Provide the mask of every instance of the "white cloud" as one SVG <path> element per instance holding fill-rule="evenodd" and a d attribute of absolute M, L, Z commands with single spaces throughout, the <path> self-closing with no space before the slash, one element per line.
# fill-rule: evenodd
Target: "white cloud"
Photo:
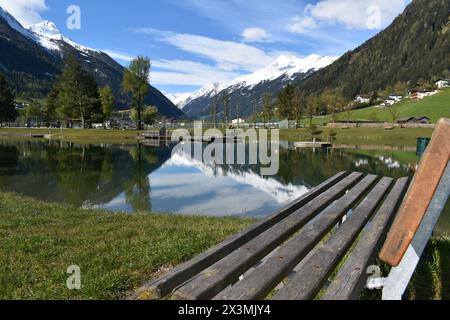
<path fill-rule="evenodd" d="M 12 15 L 24 26 L 28 26 L 42 21 L 43 20 L 40 13 L 48 9 L 47 5 L 45 0 L 0 0 L 0 6 L 7 11 Z"/>
<path fill-rule="evenodd" d="M 261 28 L 254 27 L 252 28 L 247 28 L 243 31 L 242 36 L 244 42 L 250 42 L 265 43 L 272 42 L 271 37 L 271 36 L 266 30 Z"/>
<path fill-rule="evenodd" d="M 195 55 L 202 58 L 206 58 L 214 61 L 217 67 L 222 68 L 228 71 L 237 70 L 254 71 L 266 66 L 272 62 L 276 58 L 269 54 L 258 48 L 246 44 L 229 41 L 220 40 L 198 35 L 177 33 L 168 31 L 161 31 L 153 29 L 149 29 L 142 28 L 132 30 L 137 33 L 144 33 L 158 36 L 159 40 L 169 44 L 181 50 Z"/>
<path fill-rule="evenodd" d="M 290 25 L 288 25 L 288 30 L 293 33 L 305 33 L 312 29 L 316 29 L 319 27 L 318 26 L 315 20 L 311 17 L 305 17 L 295 16 L 292 20 Z"/>
<path fill-rule="evenodd" d="M 129 62 L 135 58 L 125 53 L 120 52 L 106 49 L 107 50 L 101 50 L 105 53 L 114 59 L 126 62 Z"/>
<path fill-rule="evenodd" d="M 220 69 L 214 66 L 210 66 L 202 63 L 184 60 L 154 60 L 152 63 L 152 67 L 156 69 L 151 72 L 151 82 L 155 84 L 164 85 L 189 85 L 202 86 L 209 82 L 224 81 L 229 81 L 241 75 L 240 73 Z"/>
<path fill-rule="evenodd" d="M 312 29 L 316 29 L 321 23 L 328 24 L 339 24 L 351 29 L 365 30 L 368 29 L 380 29 L 390 24 L 396 16 L 398 16 L 412 0 L 322 0 L 315 4 L 309 4 L 305 9 L 303 16 L 295 16 L 288 28 L 289 31 L 295 33 L 304 33 Z"/>

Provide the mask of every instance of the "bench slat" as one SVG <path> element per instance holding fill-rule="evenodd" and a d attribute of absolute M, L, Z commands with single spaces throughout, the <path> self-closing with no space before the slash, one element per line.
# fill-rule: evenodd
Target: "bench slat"
<path fill-rule="evenodd" d="M 254 224 L 247 229 L 229 238 L 213 248 L 185 263 L 177 267 L 166 275 L 158 279 L 152 281 L 144 285 L 138 292 L 145 293 L 145 297 L 160 298 L 172 293 L 174 289 L 178 287 L 202 271 L 215 263 L 263 232 L 290 215 L 309 202 L 334 185 L 338 183 L 348 175 L 348 172 L 340 172 L 313 189 L 292 203 L 280 210 L 275 214 Z"/>
<path fill-rule="evenodd" d="M 329 189 L 288 217 L 258 236 L 253 239 L 240 248 L 229 255 L 203 271 L 182 287 L 175 291 L 173 298 L 183 300 L 200 300 L 211 299 L 230 284 L 235 281 L 247 270 L 255 265 L 265 256 L 286 240 L 312 219 L 318 213 L 344 194 L 350 188 L 356 184 L 363 176 L 361 173 L 353 173 Z"/>
<path fill-rule="evenodd" d="M 392 266 L 398 266 L 406 251 L 412 241 L 429 206 L 435 192 L 450 160 L 450 119 L 442 119 L 437 125 L 431 142 L 420 163 L 420 165 L 404 201 L 389 233 L 380 255 L 380 259 Z"/>
<path fill-rule="evenodd" d="M 386 230 L 406 190 L 409 178 L 400 178 L 397 182 L 372 221 L 364 232 L 362 237 L 359 239 L 357 244 L 331 284 L 322 297 L 322 300 L 341 300 L 358 299 L 361 291 L 364 287 L 367 279 L 366 271 L 368 267 L 375 259 L 379 248 L 382 243 Z"/>
<path fill-rule="evenodd" d="M 390 178 L 383 178 L 380 182 L 354 211 L 350 218 L 330 237 L 331 238 L 313 252 L 309 258 L 301 267 L 289 282 L 274 297 L 275 300 L 301 300 L 312 299 L 318 292 L 331 274 L 345 255 L 347 251 L 352 245 L 382 200 L 394 180 Z"/>
<path fill-rule="evenodd" d="M 365 179 L 343 197 L 331 205 L 323 211 L 313 220 L 309 223 L 293 238 L 280 247 L 276 254 L 263 263 L 242 280 L 232 287 L 224 291 L 215 298 L 217 300 L 252 300 L 265 298 L 294 268 L 332 229 L 353 206 L 357 203 L 360 198 L 373 184 L 376 180 L 378 176 L 367 176 Z M 370 198 L 377 198 L 372 201 L 374 203 L 380 200 L 389 187 L 388 181 L 382 180 L 372 192 Z"/>

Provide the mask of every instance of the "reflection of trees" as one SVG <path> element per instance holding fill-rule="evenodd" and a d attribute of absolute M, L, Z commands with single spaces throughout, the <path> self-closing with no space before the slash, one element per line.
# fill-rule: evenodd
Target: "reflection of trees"
<path fill-rule="evenodd" d="M 108 146 L 82 145 L 65 142 L 44 142 L 34 141 L 12 142 L 0 141 L 0 187 L 5 191 L 20 193 L 46 201 L 63 202 L 78 206 L 88 203 L 95 205 L 107 203 L 125 191 L 131 205 L 139 209 L 150 209 L 150 184 L 147 177 L 171 157 L 171 147 L 154 148 L 122 146 Z"/>
<path fill-rule="evenodd" d="M 155 158 L 150 149 L 145 148 L 144 151 L 140 143 L 137 147 L 133 147 L 130 151 L 130 155 L 133 160 L 132 171 L 132 177 L 124 185 L 124 191 L 127 203 L 132 206 L 133 210 L 138 211 L 151 211 L 151 200 L 150 196 L 151 190 L 149 177 L 145 169 L 145 162 L 149 160 L 153 161 Z"/>

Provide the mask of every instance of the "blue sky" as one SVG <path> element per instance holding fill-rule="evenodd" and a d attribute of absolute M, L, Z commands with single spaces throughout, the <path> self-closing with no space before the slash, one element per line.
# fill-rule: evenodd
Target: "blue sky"
<path fill-rule="evenodd" d="M 45 20 L 54 21 L 61 32 L 80 44 L 105 51 L 123 65 L 137 55 L 146 55 L 152 59 L 152 70 L 151 83 L 165 92 L 173 93 L 194 91 L 208 82 L 230 80 L 240 75 L 246 74 L 266 66 L 282 54 L 291 54 L 301 57 L 313 54 L 338 56 L 356 47 L 390 24 L 394 18 L 404 10 L 410 0 L 150 0 L 109 1 L 105 0 L 0 0 L 0 5 L 14 15 L 25 25 Z M 81 10 L 81 30 L 70 30 L 66 28 L 67 12 L 68 5 L 78 5 Z"/>

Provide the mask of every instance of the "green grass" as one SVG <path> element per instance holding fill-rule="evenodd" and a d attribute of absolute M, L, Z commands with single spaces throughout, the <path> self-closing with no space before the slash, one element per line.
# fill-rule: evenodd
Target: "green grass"
<path fill-rule="evenodd" d="M 85 210 L 54 204 L 49 204 L 12 194 L 0 193 L 0 299 L 117 299 L 140 286 L 144 282 L 153 278 L 161 268 L 171 267 L 187 260 L 202 252 L 249 225 L 253 221 L 234 218 L 183 217 L 179 216 L 144 213 L 134 215 L 120 214 L 113 214 L 101 211 Z M 82 290 L 72 291 L 67 289 L 66 282 L 69 276 L 66 272 L 69 265 L 78 265 L 81 269 Z"/>
<path fill-rule="evenodd" d="M 407 298 L 411 300 L 450 300 L 450 239 L 446 238 L 442 238 L 440 239 L 432 240 L 428 245 L 425 252 L 407 291 Z"/>
<path fill-rule="evenodd" d="M 141 132 L 134 130 L 105 130 L 87 129 L 83 130 L 79 129 L 55 129 L 42 129 L 12 128 L 0 128 L 0 138 L 13 139 L 29 139 L 32 134 L 52 134 L 52 139 L 59 140 L 63 140 L 82 143 L 96 142 L 111 143 L 117 143 L 138 142 L 137 138 Z"/>
<path fill-rule="evenodd" d="M 333 133 L 336 134 L 333 143 L 337 144 L 360 145 L 387 145 L 396 147 L 397 146 L 415 146 L 418 137 L 431 137 L 434 129 L 416 128 L 399 128 L 388 130 L 381 128 L 362 128 L 334 129 L 324 128 L 316 137 L 324 141 L 328 141 Z M 280 139 L 288 141 L 311 141 L 311 135 L 307 129 L 293 129 L 291 130 L 280 130 Z"/>
<path fill-rule="evenodd" d="M 450 118 L 450 89 L 447 89 L 442 92 L 418 102 L 413 100 L 407 99 L 395 105 L 393 108 L 397 109 L 399 114 L 399 118 L 418 116 L 426 116 L 430 118 L 432 123 L 436 123 L 441 118 Z M 379 121 L 392 122 L 392 117 L 388 110 L 375 107 L 363 108 L 365 109 L 354 110 L 350 112 L 350 120 L 356 121 L 357 120 L 374 120 Z M 331 116 L 315 117 L 313 123 L 317 125 L 326 123 L 331 121 Z M 348 113 L 339 113 L 336 120 L 347 121 L 348 119 Z M 310 122 L 305 120 L 305 124 Z"/>

